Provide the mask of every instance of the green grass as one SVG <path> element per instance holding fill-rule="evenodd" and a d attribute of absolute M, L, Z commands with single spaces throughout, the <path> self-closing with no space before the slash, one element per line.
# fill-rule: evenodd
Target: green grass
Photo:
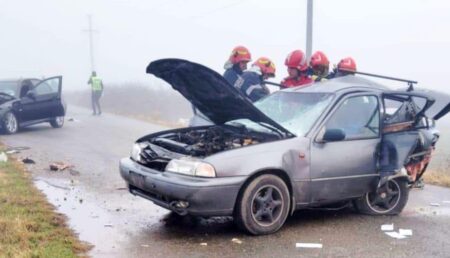
<path fill-rule="evenodd" d="M 28 173 L 16 161 L 0 162 L 0 257 L 70 257 L 85 256 L 90 247 L 87 244 L 80 242 L 73 232 L 67 227 L 64 216 L 55 212 L 54 207 L 49 204 L 43 194 L 35 188 Z"/>

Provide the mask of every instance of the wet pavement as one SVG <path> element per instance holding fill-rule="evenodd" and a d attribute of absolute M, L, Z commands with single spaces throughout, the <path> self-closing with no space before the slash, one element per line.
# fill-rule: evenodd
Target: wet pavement
<path fill-rule="evenodd" d="M 28 128 L 18 134 L 10 136 L 1 135 L 1 141 L 9 146 L 26 146 L 31 148 L 13 155 L 19 158 L 29 157 L 37 163 L 26 165 L 33 175 L 36 186 L 46 194 L 50 202 L 62 213 L 68 216 L 70 225 L 79 235 L 80 239 L 95 245 L 89 255 L 96 257 L 294 257 L 450 257 L 450 189 L 427 185 L 424 190 L 412 190 L 409 202 L 401 216 L 389 217 L 385 216 L 375 217 L 357 214 L 351 208 L 335 211 L 311 210 L 296 212 L 279 232 L 266 236 L 255 237 L 244 234 L 235 227 L 231 218 L 226 217 L 206 219 L 187 217 L 180 217 L 143 199 L 135 197 L 128 193 L 118 171 L 118 162 L 121 157 L 128 156 L 134 140 L 145 134 L 164 129 L 163 127 L 123 117 L 106 114 L 99 117 L 92 116 L 87 110 L 70 107 L 67 118 L 74 117 L 75 121 L 66 123 L 62 129 L 53 129 L 45 124 Z M 401 229 L 412 229 L 413 235 L 404 239 L 393 239 L 380 230 L 381 225 L 394 223 L 395 231 Z M 57 161 L 69 162 L 76 167 L 62 171 L 50 171 L 49 164 Z M 296 243 L 321 243 L 323 247 L 318 249 L 296 248 Z"/>

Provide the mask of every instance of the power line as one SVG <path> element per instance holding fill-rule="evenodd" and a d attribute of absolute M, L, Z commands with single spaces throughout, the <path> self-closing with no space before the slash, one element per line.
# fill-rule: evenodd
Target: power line
<path fill-rule="evenodd" d="M 83 30 L 83 31 L 88 33 L 89 37 L 89 43 L 90 55 L 91 71 L 95 71 L 94 53 L 94 49 L 93 34 L 98 32 L 97 30 L 93 29 L 92 20 L 92 15 L 88 15 L 88 22 L 89 26 L 88 29 Z"/>

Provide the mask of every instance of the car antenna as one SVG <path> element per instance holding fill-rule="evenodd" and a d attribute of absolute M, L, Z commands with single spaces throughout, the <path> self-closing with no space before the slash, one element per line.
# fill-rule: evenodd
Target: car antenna
<path fill-rule="evenodd" d="M 368 76 L 385 79 L 389 80 L 393 80 L 397 81 L 406 82 L 408 86 L 408 87 L 407 91 L 409 92 L 414 90 L 414 84 L 418 84 L 418 82 L 416 81 L 405 79 L 398 78 L 387 76 L 369 73 L 357 71 L 353 71 L 344 69 L 339 69 L 339 71 L 342 71 L 357 74 Z"/>

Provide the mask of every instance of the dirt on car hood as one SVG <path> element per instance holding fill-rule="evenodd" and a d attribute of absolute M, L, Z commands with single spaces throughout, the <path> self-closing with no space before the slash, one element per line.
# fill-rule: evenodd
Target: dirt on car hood
<path fill-rule="evenodd" d="M 280 130 L 288 136 L 294 135 L 260 111 L 235 88 L 228 83 L 220 74 L 202 65 L 185 60 L 177 59 L 162 59 L 151 62 L 145 71 L 165 81 L 172 86 L 172 88 L 178 91 L 209 119 L 216 124 L 221 124 L 238 119 L 247 119 L 268 124 Z"/>

